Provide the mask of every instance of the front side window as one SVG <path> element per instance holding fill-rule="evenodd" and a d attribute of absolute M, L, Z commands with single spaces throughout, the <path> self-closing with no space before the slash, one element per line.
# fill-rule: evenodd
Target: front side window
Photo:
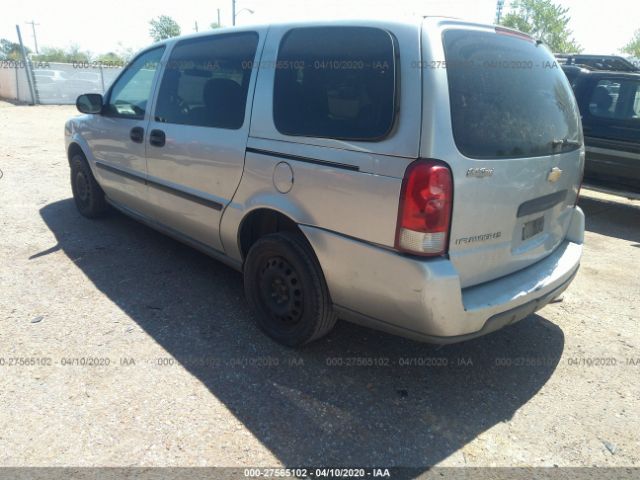
<path fill-rule="evenodd" d="M 154 77 L 164 50 L 164 46 L 146 52 L 138 56 L 127 68 L 112 86 L 105 112 L 109 115 L 140 119 L 144 118 L 151 93 Z"/>
<path fill-rule="evenodd" d="M 378 28 L 362 27 L 311 27 L 293 29 L 282 39 L 276 65 L 273 114 L 276 128 L 285 135 L 357 140 L 378 140 L 386 136 L 392 127 L 395 115 L 396 93 L 396 49 L 393 37 L 387 32 Z"/>
<path fill-rule="evenodd" d="M 219 35 L 181 41 L 173 49 L 161 82 L 155 114 L 155 120 L 159 122 L 186 125 L 232 129 L 239 129 L 243 125 L 250 79 L 258 42 L 258 34 L 254 32 L 245 32 L 237 34 Z"/>
<path fill-rule="evenodd" d="M 590 114 L 597 117 L 614 119 L 619 120 L 634 120 L 640 118 L 640 106 L 639 102 L 640 96 L 640 81 L 615 79 L 603 79 L 598 82 L 591 95 L 589 102 L 589 110 Z"/>

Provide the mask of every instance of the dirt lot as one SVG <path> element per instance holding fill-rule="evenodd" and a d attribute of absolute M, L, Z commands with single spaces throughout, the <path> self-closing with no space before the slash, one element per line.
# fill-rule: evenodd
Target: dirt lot
<path fill-rule="evenodd" d="M 408 341 L 341 322 L 328 338 L 297 352 L 282 348 L 257 331 L 243 297 L 241 275 L 195 251 L 118 214 L 92 222 L 79 216 L 72 203 L 63 143 L 63 122 L 76 112 L 73 107 L 27 107 L 0 103 L 0 382 L 0 465 L 5 466 L 174 466 L 425 465 L 472 466 L 640 466 L 640 202 L 586 191 L 580 203 L 587 215 L 586 249 L 580 273 L 562 300 L 510 328 L 481 339 L 441 348 Z M 357 359 L 388 359 L 388 367 L 345 366 Z"/>

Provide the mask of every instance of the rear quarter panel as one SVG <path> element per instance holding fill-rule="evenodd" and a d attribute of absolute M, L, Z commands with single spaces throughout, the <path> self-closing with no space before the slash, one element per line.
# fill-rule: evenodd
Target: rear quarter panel
<path fill-rule="evenodd" d="M 422 89 L 419 69 L 414 67 L 420 57 L 420 22 L 414 24 L 385 22 L 343 21 L 327 23 L 332 26 L 365 26 L 381 28 L 391 33 L 397 41 L 398 52 L 399 110 L 392 131 L 383 140 L 366 142 L 283 135 L 276 129 L 273 119 L 273 94 L 278 48 L 283 37 L 290 29 L 309 25 L 297 25 L 275 26 L 270 28 L 260 62 L 260 69 L 256 86 L 244 173 L 238 189 L 221 222 L 221 235 L 225 251 L 236 258 L 240 256 L 236 228 L 251 210 L 267 207 L 282 212 L 298 223 L 321 228 L 385 247 L 393 247 L 402 178 L 407 166 L 419 155 Z M 274 168 L 285 160 L 293 170 L 293 186 L 287 194 L 279 193 L 273 182 Z M 273 155 L 252 153 L 254 149 L 349 165 L 358 169 L 346 169 L 283 158 Z M 326 25 L 319 21 L 318 26 Z"/>

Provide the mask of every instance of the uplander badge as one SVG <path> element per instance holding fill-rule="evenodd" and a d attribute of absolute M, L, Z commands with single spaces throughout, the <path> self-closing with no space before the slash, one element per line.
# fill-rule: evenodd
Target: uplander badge
<path fill-rule="evenodd" d="M 466 176 L 469 177 L 483 178 L 492 176 L 495 169 L 491 168 L 469 168 L 466 173 Z"/>
<path fill-rule="evenodd" d="M 482 242 L 501 238 L 503 232 L 496 232 L 468 237 L 459 238 L 455 240 L 455 245 L 465 244 L 469 244 L 478 242 Z"/>

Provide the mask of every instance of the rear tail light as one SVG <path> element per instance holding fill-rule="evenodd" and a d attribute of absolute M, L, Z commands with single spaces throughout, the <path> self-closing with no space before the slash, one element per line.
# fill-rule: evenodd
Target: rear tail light
<path fill-rule="evenodd" d="M 400 197 L 395 244 L 396 249 L 409 253 L 428 256 L 435 256 L 445 254 L 447 250 L 448 240 L 451 218 L 453 189 L 451 173 L 448 167 L 440 162 L 428 160 L 417 160 L 407 167 L 404 177 Z"/>

